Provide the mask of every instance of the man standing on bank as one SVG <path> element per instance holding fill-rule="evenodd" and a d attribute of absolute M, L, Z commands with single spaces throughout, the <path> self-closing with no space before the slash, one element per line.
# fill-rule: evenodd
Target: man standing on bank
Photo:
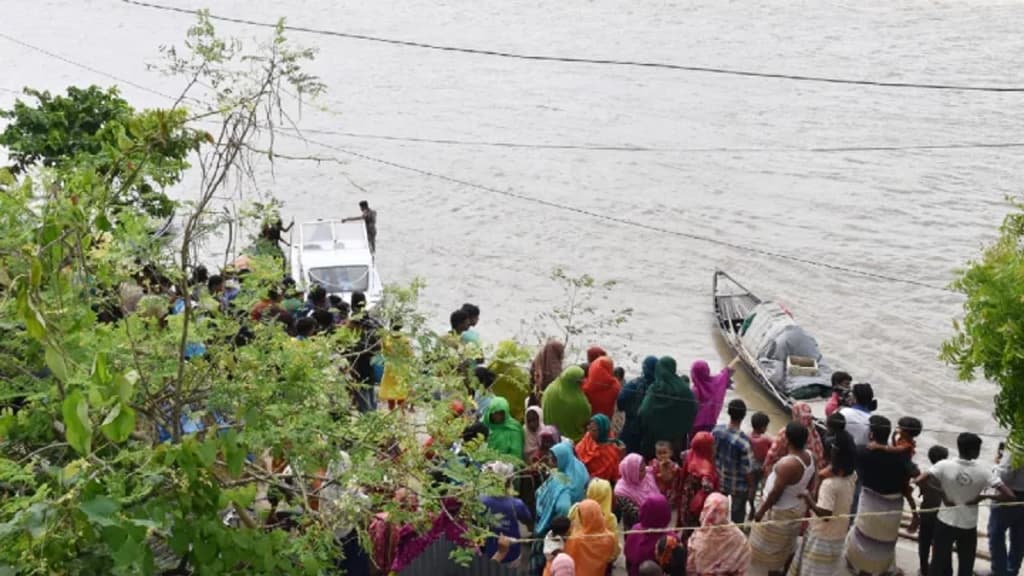
<path fill-rule="evenodd" d="M 375 254 L 376 227 L 377 215 L 376 211 L 369 208 L 368 201 L 364 200 L 359 202 L 359 207 L 361 211 L 361 216 L 345 218 L 342 222 L 348 222 L 360 220 L 364 220 L 369 247 L 372 254 Z"/>

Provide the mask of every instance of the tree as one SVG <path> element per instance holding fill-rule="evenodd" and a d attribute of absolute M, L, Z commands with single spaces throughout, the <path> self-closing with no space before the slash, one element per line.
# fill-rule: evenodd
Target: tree
<path fill-rule="evenodd" d="M 453 444 L 466 424 L 434 397 L 469 400 L 463 360 L 415 309 L 419 286 L 388 290 L 374 329 L 390 334 L 397 325 L 423 355 L 384 357 L 396 369 L 417 376 L 413 401 L 423 408 L 418 419 L 405 419 L 400 412 L 362 414 L 353 409 L 353 392 L 360 387 L 348 370 L 362 349 L 366 323 L 300 342 L 286 335 L 276 322 L 253 322 L 246 312 L 272 289 L 281 289 L 281 263 L 272 256 L 256 256 L 230 280 L 240 285 L 233 300 L 213 294 L 195 280 L 196 256 L 225 222 L 209 204 L 227 186 L 249 183 L 257 160 L 273 161 L 273 120 L 287 116 L 279 91 L 317 92 L 318 81 L 301 70 L 313 52 L 292 48 L 278 27 L 271 41 L 252 54 L 236 42 L 219 39 L 206 17 L 189 31 L 186 53 L 169 50 L 170 70 L 190 80 L 179 105 L 194 85 L 214 86 L 214 102 L 198 113 L 177 105 L 117 122 L 118 138 L 93 149 L 84 130 L 72 137 L 84 141 L 50 164 L 33 159 L 33 169 L 0 174 L 0 322 L 5 337 L 0 341 L 0 573 L 53 574 L 323 574 L 332 571 L 339 554 L 335 534 L 346 526 L 356 526 L 362 538 L 374 511 L 423 528 L 455 501 L 467 520 L 468 537 L 479 540 L 487 530 L 479 495 L 499 492 L 502 484 L 471 465 L 496 455 L 478 443 L 468 443 L 463 458 L 441 449 L 429 460 L 419 446 L 427 432 L 439 447 Z M 198 171 L 195 198 L 172 205 L 183 221 L 179 235 L 155 238 L 145 206 L 124 200 L 120 193 L 160 174 L 177 182 L 188 166 L 176 147 L 166 148 L 168 134 L 187 142 Z M 194 130 L 187 122 L 197 114 L 220 120 L 216 131 Z M 416 490 L 420 505 L 412 508 L 392 498 L 397 487 Z M 243 217 L 231 223 L 238 229 L 254 224 Z"/>
<path fill-rule="evenodd" d="M 576 339 L 579 335 L 601 333 L 620 328 L 628 322 L 633 313 L 633 308 L 603 308 L 600 303 L 609 301 L 610 294 L 618 284 L 615 280 L 600 281 L 588 274 L 572 276 L 559 266 L 551 271 L 550 279 L 558 285 L 562 291 L 564 301 L 551 309 L 538 315 L 534 324 L 540 328 L 533 331 L 541 343 L 552 337 L 560 339 L 565 346 L 566 358 L 572 358 L 581 351 Z"/>
<path fill-rule="evenodd" d="M 961 380 L 970 381 L 980 374 L 998 385 L 1000 389 L 995 399 L 994 414 L 999 424 L 1010 431 L 1010 446 L 1018 456 L 1024 451 L 1024 210 L 1024 204 L 1014 202 L 1015 211 L 1008 215 L 1001 226 L 999 238 L 983 251 L 981 257 L 959 272 L 952 286 L 965 295 L 963 320 L 954 321 L 955 335 L 943 344 L 941 357 L 956 367 Z"/>
<path fill-rule="evenodd" d="M 0 144 L 6 148 L 13 163 L 8 168 L 12 174 L 18 175 L 37 167 L 62 167 L 71 162 L 93 162 L 97 176 L 104 179 L 115 193 L 111 201 L 112 206 L 135 205 L 154 217 L 165 219 L 171 215 L 174 206 L 162 189 L 177 183 L 188 165 L 186 158 L 192 153 L 202 133 L 187 129 L 184 124 L 184 111 L 135 111 L 119 94 L 116 88 L 102 89 L 96 86 L 84 88 L 69 87 L 66 96 L 25 88 L 24 93 L 36 100 L 35 106 L 17 99 L 11 110 L 0 110 L 0 117 L 10 121 L 0 136 Z M 143 168 L 126 161 L 123 148 L 134 145 L 149 152 Z M 58 169 L 49 174 L 62 174 Z"/>

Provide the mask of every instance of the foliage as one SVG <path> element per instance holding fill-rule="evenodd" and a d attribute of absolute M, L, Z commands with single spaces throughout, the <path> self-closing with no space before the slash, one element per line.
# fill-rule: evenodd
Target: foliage
<path fill-rule="evenodd" d="M 564 300 L 551 310 L 541 313 L 534 324 L 548 327 L 535 332 L 541 343 L 551 337 L 560 339 L 565 345 L 567 359 L 576 356 L 581 350 L 575 338 L 581 335 L 606 333 L 614 329 L 618 329 L 628 322 L 634 312 L 632 308 L 606 308 L 601 305 L 610 300 L 611 294 L 617 285 L 617 281 L 613 280 L 600 281 L 588 274 L 573 276 L 560 267 L 552 269 L 550 277 L 561 289 Z"/>
<path fill-rule="evenodd" d="M 980 259 L 972 262 L 960 272 L 952 287 L 966 295 L 963 320 L 954 321 L 955 335 L 943 344 L 941 358 L 957 367 L 960 379 L 967 381 L 974 379 L 978 373 L 997 384 L 1001 388 L 996 397 L 994 414 L 1000 425 L 1010 430 L 1010 445 L 1019 456 L 1024 450 L 1024 204 L 1014 202 L 1016 211 L 1008 215 L 1001 226 L 999 238 L 984 250 Z"/>
<path fill-rule="evenodd" d="M 102 89 L 94 85 L 86 88 L 70 87 L 65 97 L 27 88 L 23 92 L 36 100 L 34 106 L 18 99 L 11 110 L 0 110 L 0 117 L 10 121 L 0 136 L 0 144 L 6 148 L 13 163 L 8 169 L 15 175 L 36 167 L 68 167 L 69 162 L 91 164 L 97 178 L 103 179 L 112 192 L 110 203 L 114 206 L 133 205 L 156 217 L 167 218 L 173 211 L 173 203 L 162 190 L 178 182 L 183 171 L 188 168 L 187 158 L 206 134 L 185 128 L 185 110 L 151 110 L 136 112 L 119 94 L 116 88 Z M 148 151 L 145 156 L 130 153 L 131 149 Z M 142 160 L 137 163 L 128 161 L 129 157 Z M 49 173 L 60 175 L 62 170 Z"/>
<path fill-rule="evenodd" d="M 479 495 L 500 492 L 503 483 L 472 464 L 495 456 L 487 447 L 471 441 L 462 458 L 440 448 L 430 460 L 419 447 L 428 432 L 438 447 L 452 445 L 467 423 L 449 411 L 447 399 L 470 401 L 465 361 L 447 339 L 429 331 L 415 305 L 420 285 L 389 289 L 376 315 L 381 337 L 397 337 L 396 325 L 418 354 L 383 354 L 388 365 L 416 377 L 411 400 L 418 406 L 416 419 L 399 412 L 356 412 L 352 396 L 360 387 L 349 370 L 357 358 L 370 352 L 363 322 L 303 341 L 290 338 L 276 322 L 253 322 L 246 312 L 280 282 L 281 263 L 272 257 L 251 257 L 248 272 L 230 279 L 240 290 L 230 303 L 191 281 L 196 254 L 222 223 L 207 207 L 231 180 L 251 174 L 254 157 L 266 157 L 255 144 L 281 105 L 280 87 L 309 91 L 317 83 L 298 66 L 312 54 L 289 48 L 279 29 L 269 46 L 252 56 L 235 42 L 219 40 L 205 17 L 189 34 L 190 56 L 173 55 L 172 69 L 191 75 L 189 86 L 216 78 L 218 130 L 191 142 L 199 172 L 197 197 L 178 206 L 185 224 L 171 241 L 152 236 L 145 205 L 122 202 L 119 190 L 136 188 L 143 180 L 176 182 L 188 166 L 177 148 L 166 149 L 167 136 L 190 134 L 185 109 L 149 111 L 117 124 L 117 145 L 68 148 L 62 158 L 31 172 L 0 171 L 0 324 L 6 336 L 0 342 L 0 573 L 49 574 L 322 574 L 331 572 L 339 554 L 335 533 L 355 525 L 363 540 L 373 510 L 424 528 L 446 499 L 457 499 L 470 523 L 468 537 L 480 540 L 486 532 Z M 412 509 L 392 498 L 398 487 L 414 490 L 420 506 Z M 128 168 L 112 179 L 111 165 Z"/>

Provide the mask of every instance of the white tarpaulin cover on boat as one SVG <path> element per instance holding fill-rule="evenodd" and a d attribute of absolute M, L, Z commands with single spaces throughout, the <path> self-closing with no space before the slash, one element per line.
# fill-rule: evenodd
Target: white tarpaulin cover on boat
<path fill-rule="evenodd" d="M 761 368 L 775 386 L 796 399 L 807 399 L 827 395 L 831 388 L 831 369 L 824 363 L 816 340 L 795 322 L 788 312 L 780 304 L 773 302 L 763 302 L 755 307 L 748 317 L 742 337 L 743 346 L 755 355 Z M 786 359 L 791 356 L 798 356 L 818 361 L 818 374 L 811 376 L 789 376 L 786 371 Z"/>

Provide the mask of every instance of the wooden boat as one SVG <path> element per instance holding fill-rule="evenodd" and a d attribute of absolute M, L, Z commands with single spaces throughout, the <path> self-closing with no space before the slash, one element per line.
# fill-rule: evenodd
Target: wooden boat
<path fill-rule="evenodd" d="M 775 302 L 762 300 L 724 271 L 715 271 L 713 283 L 714 312 L 717 324 L 726 343 L 739 357 L 754 380 L 780 408 L 789 413 L 794 402 L 800 400 L 810 403 L 819 422 L 824 422 L 824 399 L 831 395 L 831 371 L 817 349 L 817 342 L 798 325 L 785 307 Z"/>

